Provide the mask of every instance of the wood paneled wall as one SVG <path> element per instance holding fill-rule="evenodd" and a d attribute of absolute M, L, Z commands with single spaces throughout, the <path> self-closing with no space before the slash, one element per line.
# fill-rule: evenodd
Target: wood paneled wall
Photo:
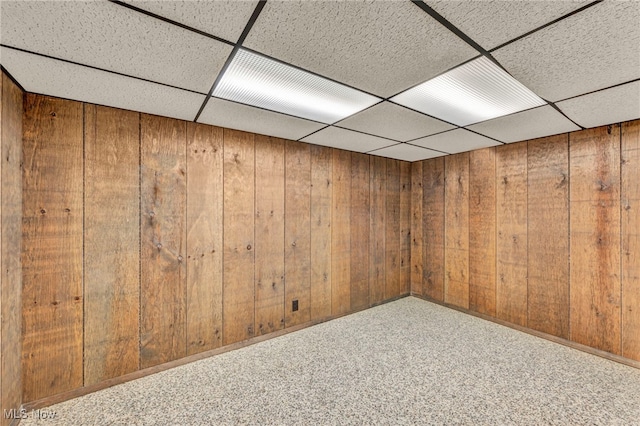
<path fill-rule="evenodd" d="M 2 320 L 0 328 L 0 417 L 0 425 L 9 425 L 12 420 L 5 410 L 18 410 L 22 402 L 21 355 L 21 331 L 22 327 L 21 308 L 22 293 L 21 252 L 22 154 L 23 91 L 3 72 L 0 78 L 0 214 L 1 221 L 0 232 L 0 316 Z"/>
<path fill-rule="evenodd" d="M 640 178 L 640 120 L 607 126 L 414 163 L 412 167 L 413 202 L 412 209 L 412 293 L 467 309 L 634 360 L 640 360 Z"/>
<path fill-rule="evenodd" d="M 410 292 L 411 173 L 409 163 L 242 132 L 31 94 L 25 100 L 22 250 L 24 289 L 22 308 L 24 350 L 22 355 L 24 403 L 33 401 L 281 329 L 359 310 Z"/>

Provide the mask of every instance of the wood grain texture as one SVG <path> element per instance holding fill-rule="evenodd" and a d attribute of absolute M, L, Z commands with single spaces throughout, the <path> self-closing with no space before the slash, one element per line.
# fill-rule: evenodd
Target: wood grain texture
<path fill-rule="evenodd" d="M 351 176 L 350 247 L 350 276 L 351 286 L 350 293 L 351 311 L 363 309 L 369 306 L 369 254 L 370 216 L 370 162 L 369 155 L 351 152 Z"/>
<path fill-rule="evenodd" d="M 222 343 L 222 284 L 223 186 L 223 128 L 193 123 L 187 123 L 187 283 L 186 316 L 187 356 L 219 347 Z"/>
<path fill-rule="evenodd" d="M 311 242 L 311 280 L 310 284 L 311 304 L 311 321 L 331 315 L 331 300 L 332 296 L 331 285 L 331 231 L 333 179 L 332 172 L 332 149 L 327 147 L 311 145 L 310 149 L 311 161 L 311 222 L 310 226 Z"/>
<path fill-rule="evenodd" d="M 495 147 L 470 152 L 469 175 L 469 309 L 473 311 L 491 316 L 496 316 L 496 190 Z"/>
<path fill-rule="evenodd" d="M 139 178 L 139 133 L 140 117 L 138 113 L 93 105 L 84 104 L 85 119 L 84 132 L 85 153 L 84 286 L 84 386 L 126 374 L 139 369 L 139 300 L 140 246 L 139 199 L 140 195 Z"/>
<path fill-rule="evenodd" d="M 640 120 L 631 122 L 623 123 L 622 128 L 621 153 L 622 157 L 621 182 L 622 278 L 622 356 L 640 361 L 640 184 L 640 124 Z"/>
<path fill-rule="evenodd" d="M 17 409 L 21 406 L 22 388 L 21 368 L 22 310 L 22 273 L 20 257 L 22 245 L 21 235 L 22 213 L 22 150 L 23 92 L 3 72 L 0 81 L 0 152 L 0 215 L 1 219 L 0 236 L 1 245 L 0 256 L 0 312 L 2 320 L 0 327 L 0 409 Z M 8 424 L 8 420 L 3 415 L 0 424 Z"/>
<path fill-rule="evenodd" d="M 496 314 L 498 318 L 522 326 L 527 326 L 527 143 L 523 142 L 496 147 L 496 216 L 497 230 L 496 253 L 497 262 L 496 271 L 497 276 L 496 289 Z"/>
<path fill-rule="evenodd" d="M 310 320 L 310 285 L 311 271 L 310 212 L 311 181 L 310 162 L 310 146 L 301 142 L 287 141 L 285 147 L 285 174 L 286 178 L 285 197 L 285 321 L 285 327 L 293 326 Z M 298 310 L 293 312 L 292 307 L 294 299 L 298 301 Z"/>
<path fill-rule="evenodd" d="M 411 163 L 411 294 L 422 296 L 423 286 L 423 233 L 422 229 L 423 219 L 423 214 L 422 210 L 423 204 L 423 162 L 416 162 Z"/>
<path fill-rule="evenodd" d="M 411 187 L 411 163 L 402 161 L 400 163 L 400 252 L 401 256 L 400 261 L 400 294 L 405 295 L 410 293 L 411 283 L 411 272 L 412 268 L 411 261 L 411 217 L 412 213 L 411 206 L 411 198 L 412 194 Z"/>
<path fill-rule="evenodd" d="M 256 181 L 255 208 L 255 318 L 255 326 L 256 336 L 282 329 L 285 325 L 285 250 L 284 246 L 285 236 L 285 142 L 281 139 L 256 135 L 255 140 L 255 177 Z"/>
<path fill-rule="evenodd" d="M 387 299 L 400 295 L 401 290 L 400 279 L 400 173 L 399 160 L 391 159 L 387 159 L 386 176 L 386 202 L 385 225 L 385 289 L 384 298 Z"/>
<path fill-rule="evenodd" d="M 385 158 L 376 156 L 370 156 L 370 237 L 369 272 L 370 294 L 369 296 L 370 304 L 377 304 L 384 300 L 385 296 L 385 282 L 386 278 L 385 269 L 386 254 L 385 249 L 386 227 L 386 185 L 387 163 Z"/>
<path fill-rule="evenodd" d="M 444 302 L 444 235 L 445 203 L 444 196 L 445 178 L 444 157 L 433 158 L 423 162 L 423 242 L 423 286 L 422 295 L 431 299 Z"/>
<path fill-rule="evenodd" d="M 564 338 L 569 338 L 569 180 L 568 135 L 564 134 L 536 140 L 528 141 L 528 201 L 527 205 L 528 215 L 528 327 L 533 329 Z"/>
<path fill-rule="evenodd" d="M 570 249 L 570 312 L 571 340 L 616 354 L 621 353 L 620 306 L 621 283 L 620 234 L 620 125 L 587 130 L 570 134 L 570 230 L 571 234 Z"/>
<path fill-rule="evenodd" d="M 83 334 L 82 244 L 83 172 L 83 112 L 81 103 L 28 94 L 25 101 L 23 147 L 24 156 L 22 229 L 23 303 L 23 336 L 22 357 L 23 403 L 80 387 L 83 383 Z"/>
<path fill-rule="evenodd" d="M 469 308 L 469 152 L 445 156 L 445 263 L 444 286 L 445 290 L 444 302 L 467 309 Z"/>
<path fill-rule="evenodd" d="M 350 266 L 350 215 L 351 193 L 351 152 L 342 150 L 333 149 L 333 186 L 332 209 L 332 248 L 331 252 L 332 258 L 331 270 L 332 274 L 332 315 L 349 312 L 351 304 L 350 297 L 351 289 Z"/>
<path fill-rule="evenodd" d="M 224 134 L 224 249 L 223 324 L 223 344 L 225 345 L 244 340 L 254 336 L 254 314 L 255 304 L 254 283 L 255 249 L 254 234 L 255 148 L 254 134 L 225 129 Z"/>
<path fill-rule="evenodd" d="M 141 235 L 140 308 L 141 314 L 140 347 L 140 367 L 145 368 L 186 356 L 186 192 L 186 122 L 177 120 L 142 114 L 140 127 L 141 131 L 141 208 L 140 221 Z"/>

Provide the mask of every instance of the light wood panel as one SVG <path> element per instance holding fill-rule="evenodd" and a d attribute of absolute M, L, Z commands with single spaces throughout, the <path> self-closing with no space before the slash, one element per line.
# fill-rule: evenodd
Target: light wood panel
<path fill-rule="evenodd" d="M 285 206 L 285 323 L 287 327 L 310 321 L 310 281 L 311 273 L 310 256 L 311 252 L 310 231 L 310 196 L 311 186 L 310 163 L 310 145 L 298 142 L 287 141 L 285 148 L 286 199 Z M 298 300 L 298 310 L 293 312 L 293 302 Z"/>
<path fill-rule="evenodd" d="M 496 271 L 497 276 L 496 291 L 496 314 L 499 319 L 523 326 L 527 326 L 527 143 L 523 142 L 496 147 L 496 201 L 497 205 L 496 216 L 497 230 L 496 253 L 497 262 Z"/>
<path fill-rule="evenodd" d="M 350 295 L 351 291 L 350 264 L 350 217 L 351 189 L 351 152 L 334 149 L 333 154 L 333 187 L 332 210 L 332 263 L 331 267 L 332 275 L 332 315 L 347 313 L 351 307 Z"/>
<path fill-rule="evenodd" d="M 621 156 L 622 155 L 621 188 L 622 264 L 622 356 L 640 361 L 640 184 L 640 120 L 622 124 Z"/>
<path fill-rule="evenodd" d="M 412 194 L 411 187 L 411 163 L 402 161 L 401 160 L 400 165 L 400 256 L 400 295 L 410 294 L 411 282 L 411 216 L 412 212 L 411 207 L 411 198 Z"/>
<path fill-rule="evenodd" d="M 386 228 L 386 186 L 387 162 L 385 158 L 376 156 L 370 156 L 370 229 L 369 280 L 370 284 L 369 295 L 370 304 L 377 304 L 384 300 L 385 294 L 385 283 L 386 279 L 385 268 L 386 254 L 385 250 Z"/>
<path fill-rule="evenodd" d="M 422 294 L 428 298 L 444 302 L 444 223 L 445 209 L 444 188 L 445 170 L 443 157 L 423 161 L 423 221 L 422 225 L 424 249 L 423 254 L 423 287 Z"/>
<path fill-rule="evenodd" d="M 528 226 L 528 327 L 533 329 L 568 339 L 569 333 L 569 182 L 568 134 L 531 141 L 528 144 L 528 204 Z"/>
<path fill-rule="evenodd" d="M 411 293 L 420 296 L 423 294 L 423 242 L 422 219 L 423 213 L 422 209 L 423 205 L 423 162 L 415 162 L 411 163 Z"/>
<path fill-rule="evenodd" d="M 401 287 L 400 282 L 400 201 L 400 169 L 398 160 L 391 159 L 387 159 L 386 176 L 386 186 L 385 243 L 385 289 L 384 298 L 387 299 L 399 296 Z"/>
<path fill-rule="evenodd" d="M 331 244 L 332 192 L 333 187 L 332 180 L 332 149 L 312 144 L 310 148 L 311 162 L 311 222 L 310 226 L 311 242 L 311 297 L 311 319 L 314 320 L 331 315 L 331 301 L 332 297 L 331 284 Z"/>
<path fill-rule="evenodd" d="M 22 353 L 23 403 L 83 386 L 83 381 L 83 292 L 82 285 L 83 131 L 83 109 L 81 103 L 28 94 L 25 101 L 23 147 L 24 156 L 22 228 L 23 304 L 22 309 L 23 336 Z"/>
<path fill-rule="evenodd" d="M 222 344 L 222 266 L 223 205 L 223 128 L 193 123 L 187 123 L 187 130 L 187 252 L 187 281 L 186 312 L 187 354 L 189 355 L 216 348 Z"/>
<path fill-rule="evenodd" d="M 186 356 L 186 146 L 186 123 L 183 121 L 141 114 L 141 212 L 140 216 L 141 242 L 140 298 L 141 302 L 140 367 L 145 368 Z"/>
<path fill-rule="evenodd" d="M 570 312 L 571 340 L 616 354 L 621 353 L 620 306 L 621 281 L 620 231 L 620 125 L 587 130 L 570 134 L 570 230 L 571 234 L 570 249 Z"/>
<path fill-rule="evenodd" d="M 132 372 L 139 368 L 139 317 L 140 299 L 139 276 L 140 272 L 139 161 L 139 139 L 140 113 L 86 104 L 84 110 L 85 178 L 84 211 L 84 384 L 88 385 Z"/>
<path fill-rule="evenodd" d="M 255 135 L 255 183 L 257 189 L 255 195 L 255 304 L 255 329 L 257 336 L 281 329 L 285 326 L 285 253 L 285 140 L 265 136 Z"/>
<path fill-rule="evenodd" d="M 445 157 L 445 265 L 444 284 L 445 288 L 444 301 L 450 304 L 468 309 L 469 305 L 469 153 L 466 152 Z"/>
<path fill-rule="evenodd" d="M 369 306 L 369 271 L 370 201 L 370 162 L 368 154 L 351 153 L 351 178 L 350 245 L 350 310 L 360 310 Z"/>
<path fill-rule="evenodd" d="M 496 316 L 496 190 L 495 147 L 470 152 L 469 167 L 469 309 L 476 312 L 492 316 Z"/>

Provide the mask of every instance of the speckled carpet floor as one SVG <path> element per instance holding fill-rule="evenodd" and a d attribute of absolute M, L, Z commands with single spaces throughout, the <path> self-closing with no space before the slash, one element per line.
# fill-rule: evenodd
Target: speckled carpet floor
<path fill-rule="evenodd" d="M 173 369 L 49 407 L 44 412 L 55 411 L 55 419 L 40 420 L 30 417 L 21 425 L 221 425 L 232 424 L 319 425 L 370 424 L 559 425 L 640 425 L 640 370 L 584 353 L 415 298 L 409 297 L 251 346 Z"/>

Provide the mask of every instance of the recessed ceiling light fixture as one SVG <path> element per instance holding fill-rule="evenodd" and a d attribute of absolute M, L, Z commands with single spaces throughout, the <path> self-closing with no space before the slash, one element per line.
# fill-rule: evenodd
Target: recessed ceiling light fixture
<path fill-rule="evenodd" d="M 243 49 L 239 49 L 213 92 L 213 96 L 324 123 L 331 124 L 336 122 L 379 102 L 379 98 L 263 56 Z"/>
<path fill-rule="evenodd" d="M 502 116 L 546 104 L 544 100 L 539 97 L 489 59 L 484 56 L 467 63 L 395 96 L 390 100 L 397 103 L 460 126 L 464 126 Z"/>

